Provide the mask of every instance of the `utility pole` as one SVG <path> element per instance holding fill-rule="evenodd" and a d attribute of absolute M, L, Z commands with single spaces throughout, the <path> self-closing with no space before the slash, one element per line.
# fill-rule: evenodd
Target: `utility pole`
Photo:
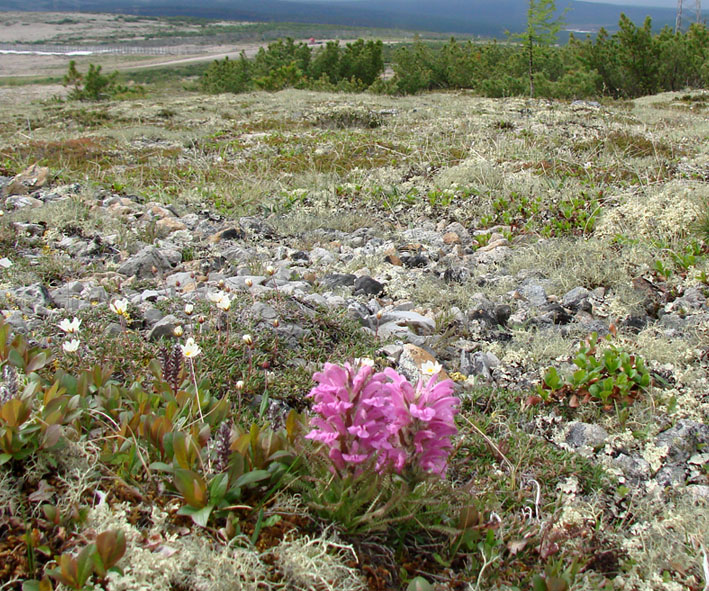
<path fill-rule="evenodd" d="M 676 19 L 675 26 L 675 33 L 676 33 L 680 32 L 681 28 L 682 10 L 682 4 L 683 0 L 678 0 L 677 5 Z"/>
<path fill-rule="evenodd" d="M 701 0 L 696 0 L 695 4 L 696 16 L 696 21 L 698 25 L 702 22 L 701 11 Z"/>

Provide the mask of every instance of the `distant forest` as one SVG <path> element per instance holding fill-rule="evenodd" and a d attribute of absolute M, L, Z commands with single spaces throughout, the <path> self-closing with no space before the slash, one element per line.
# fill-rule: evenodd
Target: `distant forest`
<path fill-rule="evenodd" d="M 397 0 L 348 0 L 328 3 L 311 0 L 286 1 L 282 0 L 207 0 L 197 3 L 192 0 L 54 0 L 37 0 L 29 6 L 24 0 L 0 0 L 0 10 L 65 11 L 104 12 L 151 16 L 176 16 L 249 21 L 316 23 L 408 30 L 430 31 L 481 36 L 502 39 L 508 30 L 515 32 L 525 28 L 527 0 Z M 632 21 L 641 24 L 649 15 L 657 32 L 667 25 L 674 25 L 675 9 L 648 7 L 623 7 L 616 5 L 569 0 L 559 0 L 559 11 L 566 10 L 566 29 L 596 32 L 602 27 L 615 32 L 621 11 Z"/>
<path fill-rule="evenodd" d="M 364 91 L 392 94 L 407 94 L 440 89 L 470 89 L 481 95 L 496 97 L 520 95 L 567 99 L 600 97 L 629 98 L 665 91 L 709 87 L 709 32 L 703 24 L 692 24 L 687 32 L 675 32 L 670 26 L 655 34 L 649 18 L 639 27 L 622 14 L 617 32 L 610 34 L 603 29 L 593 38 L 577 39 L 573 36 L 566 45 L 538 44 L 531 47 L 521 44 L 490 42 L 458 42 L 453 38 L 445 44 L 426 43 L 420 40 L 394 50 L 390 60 L 393 75 L 382 77 L 385 62 L 382 41 L 361 41 L 341 45 L 334 40 L 317 49 L 291 39 L 279 40 L 260 50 L 253 60 L 242 54 L 240 59 L 214 61 L 203 74 L 201 84 L 204 90 L 212 93 L 231 92 L 235 93 L 258 89 L 274 91 L 289 87 L 323 90 Z"/>

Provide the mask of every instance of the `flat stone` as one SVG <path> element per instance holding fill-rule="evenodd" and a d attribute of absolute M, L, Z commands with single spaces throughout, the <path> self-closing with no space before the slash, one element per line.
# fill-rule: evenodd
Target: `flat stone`
<path fill-rule="evenodd" d="M 357 278 L 354 283 L 354 291 L 355 295 L 365 294 L 366 295 L 378 295 L 384 292 L 384 285 L 371 277 L 365 275 Z"/>
<path fill-rule="evenodd" d="M 434 356 L 424 349 L 414 344 L 404 344 L 398 362 L 398 371 L 408 379 L 412 384 L 416 384 L 420 380 L 427 382 L 431 375 L 423 373 L 422 368 L 425 363 L 432 363 L 436 365 L 437 361 Z M 439 374 L 439 380 L 447 379 L 448 375 L 443 369 Z"/>
<path fill-rule="evenodd" d="M 334 289 L 340 287 L 350 287 L 355 285 L 357 278 L 354 274 L 332 273 L 323 276 L 320 280 L 320 284 L 328 289 Z"/>
<path fill-rule="evenodd" d="M 680 419 L 676 425 L 658 435 L 655 440 L 656 446 L 668 446 L 668 455 L 669 460 L 685 462 L 697 451 L 700 444 L 706 445 L 709 444 L 709 426 L 698 422 L 687 419 Z"/>
<path fill-rule="evenodd" d="M 17 175 L 4 187 L 3 191 L 5 195 L 25 195 L 48 184 L 50 179 L 50 172 L 48 167 L 43 167 L 35 163 Z"/>
<path fill-rule="evenodd" d="M 165 217 L 158 220 L 155 224 L 161 235 L 165 235 L 181 230 L 186 230 L 187 226 L 179 220 L 173 217 Z"/>
<path fill-rule="evenodd" d="M 649 463 L 642 458 L 636 457 L 632 457 L 626 454 L 621 454 L 615 458 L 615 462 L 629 480 L 637 481 L 643 481 L 649 479 L 651 474 L 651 469 Z"/>
<path fill-rule="evenodd" d="M 320 247 L 314 247 L 310 252 L 310 260 L 314 263 L 323 264 L 325 265 L 334 263 L 336 260 L 335 256 L 328 250 L 324 248 Z"/>
<path fill-rule="evenodd" d="M 675 464 L 663 466 L 655 476 L 655 481 L 661 486 L 666 487 L 670 486 L 673 487 L 685 484 L 686 478 L 686 471 L 682 465 Z"/>
<path fill-rule="evenodd" d="M 18 209 L 38 207 L 43 205 L 42 201 L 33 197 L 26 195 L 21 196 L 17 195 L 9 197 L 5 200 L 5 208 L 9 210 Z"/>
<path fill-rule="evenodd" d="M 695 502 L 709 502 L 709 485 L 702 485 L 695 484 L 689 485 L 686 489 L 688 494 L 692 497 Z"/>
<path fill-rule="evenodd" d="M 540 307 L 547 303 L 547 295 L 544 286 L 534 279 L 528 279 L 523 282 L 517 290 L 517 294 L 527 301 L 531 306 Z"/>
<path fill-rule="evenodd" d="M 164 317 L 153 326 L 148 335 L 148 341 L 155 341 L 164 338 L 175 338 L 175 328 L 181 323 L 175 316 L 170 314 Z"/>
<path fill-rule="evenodd" d="M 183 271 L 171 274 L 164 279 L 167 286 L 177 288 L 188 291 L 194 290 L 198 286 L 197 277 L 195 273 Z"/>
<path fill-rule="evenodd" d="M 177 251 L 177 258 L 174 251 L 166 249 L 160 249 L 154 246 L 147 246 L 128 259 L 118 268 L 118 272 L 129 277 L 134 275 L 140 278 L 149 278 L 154 276 L 156 272 L 162 272 L 171 269 L 182 258 Z"/>
<path fill-rule="evenodd" d="M 584 301 L 586 301 L 590 295 L 589 290 L 581 286 L 574 288 L 566 293 L 562 298 L 561 304 L 565 307 L 573 310 L 577 310 L 581 308 Z"/>
<path fill-rule="evenodd" d="M 596 424 L 580 422 L 572 422 L 569 426 L 566 436 L 566 443 L 575 448 L 586 446 L 596 449 L 600 448 L 606 441 L 608 437 L 608 432 L 602 427 Z"/>
<path fill-rule="evenodd" d="M 492 381 L 492 372 L 500 365 L 500 361 L 498 357 L 492 353 L 479 351 L 471 353 L 462 349 L 460 359 L 460 370 L 464 375 L 471 376 L 479 376 L 487 381 Z"/>
<path fill-rule="evenodd" d="M 379 321 L 380 326 L 388 324 L 394 324 L 402 327 L 406 327 L 416 334 L 423 335 L 430 335 L 434 333 L 436 326 L 434 320 L 413 311 L 397 310 L 391 310 L 384 313 Z"/>

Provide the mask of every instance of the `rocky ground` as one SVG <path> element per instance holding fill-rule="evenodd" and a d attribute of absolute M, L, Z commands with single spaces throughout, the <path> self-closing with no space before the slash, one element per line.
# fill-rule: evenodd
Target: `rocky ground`
<path fill-rule="evenodd" d="M 486 416 L 488 437 L 499 444 L 514 433 L 587 462 L 608 480 L 595 489 L 573 470 L 540 489 L 539 476 L 521 450 L 503 446 L 488 468 L 504 474 L 512 463 L 523 496 L 537 500 L 518 508 L 588 540 L 589 549 L 573 588 L 705 589 L 709 448 L 709 291 L 706 272 L 709 161 L 705 104 L 667 95 L 627 105 L 561 104 L 436 95 L 402 100 L 329 96 L 326 104 L 313 93 L 285 94 L 258 108 L 260 98 L 214 100 L 206 109 L 242 109 L 242 123 L 225 120 L 221 136 L 210 127 L 210 142 L 225 142 L 210 149 L 205 134 L 194 142 L 205 168 L 272 158 L 279 191 L 256 207 L 219 207 L 219 197 L 165 197 L 118 182 L 99 184 L 43 162 L 10 174 L 24 147 L 44 141 L 40 132 L 27 141 L 15 134 L 0 181 L 3 197 L 2 313 L 13 330 L 50 349 L 59 348 L 57 324 L 76 315 L 106 340 L 122 330 L 117 321 L 91 324 L 92 315 L 124 297 L 131 308 L 130 330 L 148 347 L 182 341 L 182 334 L 200 335 L 205 318 L 185 313 L 185 303 L 206 311 L 211 293 L 226 292 L 239 304 L 233 320 L 276 337 L 285 349 L 297 349 L 314 336 L 312 317 L 331 314 L 356 321 L 363 338 L 374 344 L 377 361 L 417 379 L 422 362 L 435 359 L 454 380 L 469 417 Z M 337 129 L 355 130 L 362 152 L 374 162 L 371 168 L 333 164 L 326 182 L 302 179 L 318 172 L 317 159 L 342 157 Z M 148 135 L 128 141 L 178 161 L 187 149 L 164 138 Z M 422 135 L 419 146 L 375 134 L 409 126 Z M 307 411 L 305 401 L 290 393 L 270 403 L 283 417 L 291 407 Z M 424 152 L 438 133 L 458 134 L 456 147 L 441 141 L 438 154 Z M 174 125 L 189 98 L 162 104 Z M 297 354 L 291 364 L 311 373 L 318 364 Z M 130 106 L 110 105 L 108 122 L 126 116 Z M 608 527 L 604 543 L 594 547 L 590 530 Z M 88 137 L 98 146 L 101 137 L 69 129 L 68 140 Z M 575 371 L 593 369 L 596 359 L 601 366 L 594 378 L 573 377 Z M 442 588 L 456 588 L 451 574 L 434 577 Z M 479 568 L 469 576 L 468 588 L 482 588 Z M 261 130 L 242 129 L 258 110 Z M 283 313 L 288 305 L 307 311 L 292 318 Z M 592 386 L 609 379 L 603 400 Z M 292 160 L 308 149 L 303 168 Z M 516 554 L 509 541 L 502 560 Z M 612 364 L 626 353 L 625 366 Z M 277 169 L 290 158 L 291 169 Z"/>

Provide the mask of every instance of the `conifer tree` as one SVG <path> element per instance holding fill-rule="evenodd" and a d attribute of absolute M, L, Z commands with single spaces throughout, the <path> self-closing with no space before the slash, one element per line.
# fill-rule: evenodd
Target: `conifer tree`
<path fill-rule="evenodd" d="M 527 21 L 525 32 L 510 35 L 510 38 L 522 41 L 527 55 L 530 96 L 534 98 L 534 75 L 535 71 L 534 56 L 534 48 L 538 45 L 550 45 L 556 42 L 558 33 L 563 21 L 562 17 L 555 17 L 556 8 L 555 0 L 528 0 Z"/>

